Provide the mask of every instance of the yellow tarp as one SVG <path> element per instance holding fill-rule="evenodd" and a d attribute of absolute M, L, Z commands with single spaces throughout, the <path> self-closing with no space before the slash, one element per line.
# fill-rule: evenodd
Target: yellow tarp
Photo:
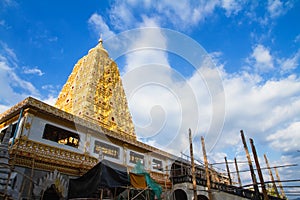
<path fill-rule="evenodd" d="M 147 186 L 146 182 L 145 177 L 144 175 L 129 173 L 131 185 L 136 188 L 141 189 L 145 189 Z"/>

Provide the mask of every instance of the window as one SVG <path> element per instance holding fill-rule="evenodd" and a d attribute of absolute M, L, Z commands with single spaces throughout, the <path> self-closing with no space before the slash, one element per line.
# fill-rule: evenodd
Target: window
<path fill-rule="evenodd" d="M 132 151 L 130 151 L 130 158 L 129 162 L 135 164 L 139 161 L 144 165 L 144 155 L 136 153 Z"/>
<path fill-rule="evenodd" d="M 44 130 L 43 136 L 42 138 L 56 142 L 60 144 L 71 146 L 77 148 L 78 148 L 79 144 L 80 138 L 78 134 L 61 128 L 48 124 L 46 124 Z"/>
<path fill-rule="evenodd" d="M 163 168 L 162 161 L 157 159 L 153 159 L 152 162 L 152 168 L 155 170 L 163 171 Z"/>
<path fill-rule="evenodd" d="M 120 150 L 119 148 L 109 144 L 99 141 L 95 141 L 94 146 L 94 153 L 100 154 L 100 150 L 102 154 L 106 156 L 118 159 L 120 154 Z"/>
<path fill-rule="evenodd" d="M 2 143 L 5 134 L 6 134 L 7 131 L 9 126 L 5 128 L 6 129 L 1 130 L 0 136 L 0 140 Z M 12 131 L 10 137 L 11 139 L 13 137 L 17 126 L 17 123 L 16 123 L 12 125 Z"/>

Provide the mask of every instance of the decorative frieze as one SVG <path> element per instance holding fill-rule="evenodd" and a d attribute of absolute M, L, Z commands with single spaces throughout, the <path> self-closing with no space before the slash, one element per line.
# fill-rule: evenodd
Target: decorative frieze
<path fill-rule="evenodd" d="M 93 157 L 86 154 L 82 154 L 74 152 L 37 142 L 25 139 L 18 139 L 14 145 L 11 149 L 11 154 L 16 155 L 15 159 L 10 161 L 15 163 L 15 164 L 31 168 L 34 160 L 34 168 L 53 171 L 53 170 L 57 169 L 62 172 L 69 174 L 75 175 L 79 175 L 86 171 L 95 165 L 99 161 Z"/>

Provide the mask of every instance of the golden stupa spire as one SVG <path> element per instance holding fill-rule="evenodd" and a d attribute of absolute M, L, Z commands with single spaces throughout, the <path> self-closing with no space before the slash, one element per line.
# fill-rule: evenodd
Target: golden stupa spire
<path fill-rule="evenodd" d="M 103 45 L 102 37 L 100 37 L 97 46 L 89 50 L 88 54 L 80 59 L 75 65 L 71 74 L 62 89 L 55 105 L 56 107 L 72 114 L 94 122 L 105 128 L 109 129 L 125 137 L 136 139 L 136 136 L 134 131 L 134 127 L 127 103 L 126 96 L 123 87 L 117 64 L 113 60 L 109 58 L 108 53 L 104 48 Z"/>
<path fill-rule="evenodd" d="M 103 46 L 102 34 L 101 34 L 99 39 L 98 42 L 98 46 L 104 50 L 106 51 Z"/>

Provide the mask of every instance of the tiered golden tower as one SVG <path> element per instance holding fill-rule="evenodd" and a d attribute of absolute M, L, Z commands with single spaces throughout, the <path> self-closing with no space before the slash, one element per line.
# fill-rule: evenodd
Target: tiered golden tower
<path fill-rule="evenodd" d="M 106 128 L 124 136 L 128 136 L 132 139 L 136 139 L 133 122 L 129 110 L 125 93 L 122 84 L 117 64 L 110 58 L 107 52 L 103 47 L 101 38 L 97 46 L 89 50 L 88 54 L 80 59 L 75 65 L 71 74 L 62 89 L 56 102 L 55 106 L 60 109 L 80 117 L 98 124 L 102 127 Z"/>

